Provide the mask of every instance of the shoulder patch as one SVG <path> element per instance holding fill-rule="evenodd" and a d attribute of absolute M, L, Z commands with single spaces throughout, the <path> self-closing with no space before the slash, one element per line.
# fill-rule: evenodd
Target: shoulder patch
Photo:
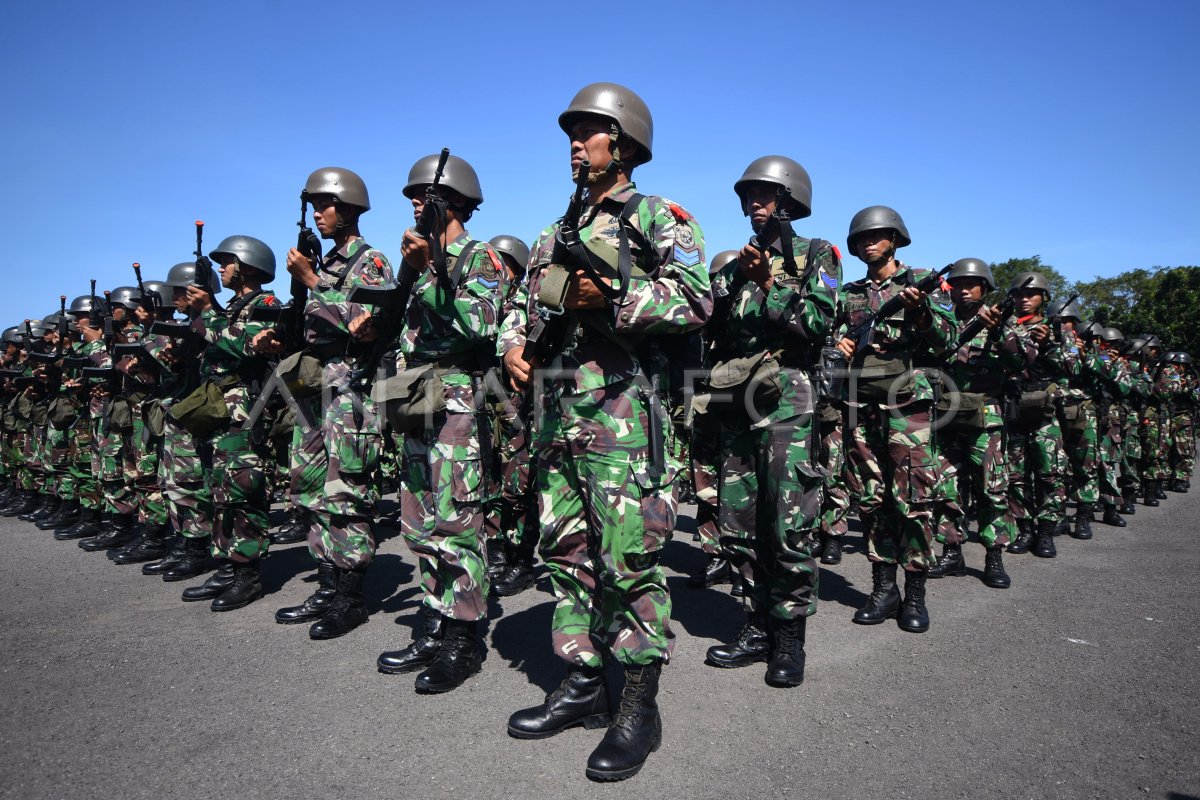
<path fill-rule="evenodd" d="M 274 306 L 278 304 L 278 299 L 273 295 L 264 295 L 262 298 L 262 305 Z"/>
<path fill-rule="evenodd" d="M 676 225 L 675 236 L 676 244 L 686 250 L 693 250 L 696 246 L 694 235 L 690 226 L 683 223 Z"/>
<path fill-rule="evenodd" d="M 700 263 L 701 257 L 698 249 L 685 250 L 677 244 L 674 249 L 674 256 L 675 260 L 688 266 L 695 266 Z"/>
<path fill-rule="evenodd" d="M 371 257 L 377 269 L 383 270 L 384 266 L 382 259 L 378 255 Z"/>
<path fill-rule="evenodd" d="M 499 258 L 491 247 L 487 247 L 485 251 L 493 267 L 493 274 L 502 274 L 503 266 Z"/>
<path fill-rule="evenodd" d="M 838 282 L 836 277 L 821 269 L 819 272 L 822 282 L 830 289 L 837 289 L 838 285 Z"/>
<path fill-rule="evenodd" d="M 676 219 L 679 222 L 686 222 L 692 219 L 691 215 L 681 207 L 676 204 L 669 202 L 666 203 L 668 209 Z"/>

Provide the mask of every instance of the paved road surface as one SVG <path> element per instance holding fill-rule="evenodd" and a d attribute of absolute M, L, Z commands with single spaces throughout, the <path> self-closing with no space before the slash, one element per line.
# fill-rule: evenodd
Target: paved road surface
<path fill-rule="evenodd" d="M 1092 542 L 1059 539 L 1059 558 L 1008 557 L 1014 588 L 994 591 L 979 583 L 983 549 L 968 547 L 972 576 L 929 582 L 933 629 L 925 635 L 904 634 L 892 623 L 865 629 L 849 622 L 871 581 L 857 534 L 842 566 L 822 570 L 819 613 L 809 622 L 807 682 L 789 691 L 765 686 L 762 665 L 726 672 L 702 665 L 705 648 L 734 634 L 742 621 L 738 603 L 723 590 L 689 591 L 685 578 L 703 559 L 684 532 L 664 551 L 675 603 L 676 652 L 663 680 L 664 744 L 637 777 L 620 785 L 596 785 L 584 778 L 584 763 L 602 732 L 574 730 L 540 743 L 507 737 L 506 717 L 556 685 L 563 669 L 549 650 L 550 599 L 544 585 L 493 608 L 487 634 L 490 649 L 482 674 L 448 696 L 417 696 L 410 676 L 384 676 L 373 669 L 378 652 L 406 644 L 417 601 L 412 559 L 398 537 L 385 540 L 367 582 L 372 621 L 344 639 L 310 642 L 303 627 L 273 624 L 274 609 L 301 601 L 314 587 L 304 545 L 276 549 L 265 568 L 266 599 L 224 615 L 177 599 L 184 584 L 165 584 L 13 520 L 0 520 L 0 797 L 23 798 L 491 798 L 638 797 L 1005 798 L 1200 798 L 1200 490 L 1139 511 L 1125 530 L 1098 525 Z"/>

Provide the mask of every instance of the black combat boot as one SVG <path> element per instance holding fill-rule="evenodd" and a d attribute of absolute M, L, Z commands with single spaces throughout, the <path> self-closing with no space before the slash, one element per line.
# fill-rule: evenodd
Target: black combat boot
<path fill-rule="evenodd" d="M 1102 519 L 1101 521 L 1108 525 L 1116 527 L 1126 527 L 1127 523 L 1118 511 L 1117 507 L 1113 504 L 1109 503 L 1105 503 Z"/>
<path fill-rule="evenodd" d="M 1179 493 L 1186 493 L 1186 488 L 1184 488 L 1184 481 L 1180 479 L 1176 479 L 1170 482 L 1170 488 L 1172 492 Z"/>
<path fill-rule="evenodd" d="M 412 635 L 413 641 L 408 647 L 395 651 L 386 651 L 377 658 L 377 667 L 380 672 L 387 674 L 397 674 L 410 672 L 425 668 L 430 665 L 441 646 L 445 635 L 445 617 L 422 603 Z"/>
<path fill-rule="evenodd" d="M 744 580 L 739 570 L 732 570 L 730 578 L 731 587 L 730 594 L 732 597 L 741 598 L 745 596 L 745 591 Z"/>
<path fill-rule="evenodd" d="M 112 557 L 113 562 L 120 565 L 147 562 L 165 557 L 169 553 L 171 542 L 171 528 L 167 525 L 156 525 L 148 521 L 142 528 L 142 534 L 139 540 Z"/>
<path fill-rule="evenodd" d="M 1087 540 L 1092 538 L 1093 534 L 1091 524 L 1094 520 L 1093 513 L 1093 507 L 1091 503 L 1085 503 L 1079 502 L 1077 506 L 1073 529 L 1070 534 L 1074 538 L 1082 540 Z"/>
<path fill-rule="evenodd" d="M 185 537 L 185 550 L 180 559 L 176 564 L 162 574 L 163 582 L 175 582 L 190 579 L 206 573 L 214 569 L 216 564 L 210 553 L 210 539 L 207 535 L 202 537 Z"/>
<path fill-rule="evenodd" d="M 180 598 L 185 602 L 191 602 L 211 600 L 218 597 L 234 583 L 235 575 L 235 566 L 231 560 L 221 559 L 220 564 L 216 571 L 205 580 L 201 585 L 185 589 Z"/>
<path fill-rule="evenodd" d="M 821 534 L 820 563 L 827 565 L 833 565 L 840 564 L 842 560 L 842 554 L 841 537 L 829 534 Z"/>
<path fill-rule="evenodd" d="M 36 524 L 42 523 L 56 516 L 62 508 L 64 504 L 57 496 L 49 495 L 42 509 L 33 513 L 26 521 L 32 522 Z"/>
<path fill-rule="evenodd" d="M 0 515 L 8 517 L 18 517 L 31 511 L 36 507 L 38 502 L 36 494 L 30 491 L 20 490 L 11 502 L 5 505 L 3 509 L 0 509 Z"/>
<path fill-rule="evenodd" d="M 1136 484 L 1127 484 L 1122 490 L 1122 503 L 1118 510 L 1122 515 L 1134 515 L 1136 512 L 1137 488 Z"/>
<path fill-rule="evenodd" d="M 287 607 L 278 610 L 275 615 L 275 621 L 280 624 L 296 624 L 320 620 L 329 609 L 331 603 L 337 594 L 337 580 L 336 569 L 331 561 L 317 561 L 318 589 L 299 606 Z"/>
<path fill-rule="evenodd" d="M 1152 483 L 1154 484 L 1155 496 L 1159 501 L 1167 499 L 1167 495 L 1164 489 L 1164 481 L 1160 480 L 1156 480 Z"/>
<path fill-rule="evenodd" d="M 348 570 L 334 567 L 336 575 L 336 594 L 329 603 L 328 609 L 322 617 L 309 628 L 310 639 L 331 639 L 345 635 L 368 621 L 369 616 L 366 606 L 362 588 L 365 570 Z"/>
<path fill-rule="evenodd" d="M 1143 504 L 1148 507 L 1156 507 L 1160 505 L 1156 481 L 1147 480 L 1143 482 Z"/>
<path fill-rule="evenodd" d="M 605 678 L 603 669 L 571 665 L 566 677 L 554 691 L 547 695 L 544 704 L 518 711 L 511 715 L 508 724 L 508 735 L 522 739 L 538 739 L 547 738 L 567 729 L 580 726 L 589 729 L 607 727 L 611 721 L 611 712 Z"/>
<path fill-rule="evenodd" d="M 804 678 L 805 654 L 804 649 L 806 629 L 806 617 L 802 616 L 794 619 L 786 620 L 772 618 L 767 621 L 770 641 L 770 656 L 765 677 L 766 683 L 774 687 L 785 688 L 801 685 Z"/>
<path fill-rule="evenodd" d="M 1038 527 L 1031 546 L 1031 551 L 1035 556 L 1043 558 L 1056 558 L 1056 547 L 1053 538 L 1053 533 L 1057 526 L 1056 522 L 1045 520 L 1038 520 Z"/>
<path fill-rule="evenodd" d="M 170 545 L 168 553 L 159 560 L 144 564 L 142 568 L 142 575 L 161 575 L 173 568 L 182 560 L 187 550 L 187 539 L 178 533 L 169 533 Z"/>
<path fill-rule="evenodd" d="M 905 571 L 905 581 L 904 598 L 898 621 L 899 627 L 904 631 L 916 633 L 922 633 L 927 631 L 930 623 L 928 613 L 925 605 L 926 575 L 925 571 Z"/>
<path fill-rule="evenodd" d="M 489 582 L 495 582 L 507 572 L 509 567 L 508 556 L 509 545 L 502 536 L 486 540 L 487 575 Z"/>
<path fill-rule="evenodd" d="M 477 635 L 478 622 L 474 621 L 464 621 L 447 618 L 444 623 L 446 631 L 442 644 L 428 667 L 418 675 L 415 681 L 416 692 L 424 694 L 436 694 L 451 691 L 461 685 L 468 678 L 481 670 L 483 647 Z"/>
<path fill-rule="evenodd" d="M 310 524 L 309 513 L 304 509 L 293 506 L 289 510 L 287 520 L 280 529 L 269 537 L 272 544 L 281 545 L 290 544 L 306 540 L 308 535 Z"/>
<path fill-rule="evenodd" d="M 998 546 L 986 549 L 985 566 L 983 577 L 983 583 L 987 586 L 993 588 L 1010 588 L 1011 580 L 1004 568 L 1002 556 L 1004 550 Z"/>
<path fill-rule="evenodd" d="M 708 588 L 717 584 L 730 583 L 732 579 L 732 570 L 730 562 L 721 555 L 709 555 L 703 569 L 690 576 L 686 585 L 692 588 Z"/>
<path fill-rule="evenodd" d="M 928 578 L 940 578 L 948 576 L 961 576 L 966 574 L 966 567 L 961 545 L 948 543 L 943 546 L 943 551 L 935 566 L 928 571 Z"/>
<path fill-rule="evenodd" d="M 102 531 L 96 536 L 81 540 L 77 545 L 82 549 L 88 552 L 95 552 L 123 546 L 131 541 L 134 535 L 129 515 L 124 515 L 105 511 L 103 515 Z"/>
<path fill-rule="evenodd" d="M 59 504 L 57 498 L 50 494 L 46 493 L 38 493 L 36 496 L 36 504 L 32 510 L 16 517 L 22 521 L 35 523 L 44 519 L 51 513 L 57 510 Z"/>
<path fill-rule="evenodd" d="M 868 625 L 879 624 L 890 618 L 896 617 L 900 613 L 901 600 L 900 591 L 896 584 L 897 565 L 880 562 L 872 562 L 873 589 L 864 606 L 854 614 L 853 619 L 855 623 Z"/>
<path fill-rule="evenodd" d="M 78 521 L 70 527 L 57 530 L 54 534 L 55 539 L 61 541 L 81 539 L 98 535 L 101 529 L 102 516 L 99 508 L 81 509 Z"/>
<path fill-rule="evenodd" d="M 598 781 L 616 781 L 631 777 L 639 771 L 649 754 L 661 745 L 662 727 L 656 700 L 662 662 L 657 661 L 650 664 L 625 667 L 625 680 L 617 710 L 602 741 L 589 757 L 586 772 L 588 778 Z"/>
<path fill-rule="evenodd" d="M 1023 554 L 1028 552 L 1031 541 L 1033 537 L 1033 530 L 1034 520 L 1030 519 L 1017 519 L 1018 535 L 1007 547 L 1007 551 L 1012 554 Z"/>
<path fill-rule="evenodd" d="M 735 668 L 747 666 L 753 663 L 767 661 L 769 654 L 769 643 L 762 614 L 751 612 L 735 639 L 731 643 L 712 646 L 707 651 L 705 661 L 709 665 L 722 668 Z"/>
<path fill-rule="evenodd" d="M 80 505 L 77 497 L 61 502 L 58 511 L 52 516 L 37 523 L 37 527 L 42 530 L 52 530 L 73 525 L 77 520 L 80 509 Z"/>
<path fill-rule="evenodd" d="M 514 549 L 508 562 L 508 568 L 493 585 L 493 590 L 496 595 L 502 597 L 514 596 L 534 586 L 535 582 L 533 566 L 533 560 L 534 556 L 532 546 L 520 545 Z"/>
<path fill-rule="evenodd" d="M 223 612 L 243 608 L 262 596 L 263 588 L 260 579 L 260 560 L 256 559 L 248 562 L 238 563 L 233 566 L 234 574 L 233 582 L 228 588 L 212 601 L 211 610 L 215 612 Z"/>

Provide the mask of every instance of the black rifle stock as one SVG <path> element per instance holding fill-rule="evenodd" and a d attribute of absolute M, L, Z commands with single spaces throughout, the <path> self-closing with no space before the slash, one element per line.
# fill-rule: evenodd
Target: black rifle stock
<path fill-rule="evenodd" d="M 994 330 L 1000 330 L 1008 319 L 1015 313 L 1016 305 L 1015 293 L 1019 290 L 1023 289 L 1030 285 L 1035 277 L 1031 275 L 1021 284 L 1009 290 L 1004 299 L 998 306 L 1000 317 Z M 956 350 L 970 341 L 987 325 L 980 315 L 976 314 L 964 327 L 958 338 Z"/>
<path fill-rule="evenodd" d="M 855 342 L 857 346 L 864 343 L 863 339 L 873 331 L 877 321 L 891 317 L 903 307 L 903 302 L 897 294 L 882 304 L 876 312 L 867 316 L 857 324 L 849 328 L 845 336 Z M 939 284 L 943 276 L 952 268 L 954 264 L 949 264 L 941 269 L 928 275 L 915 284 L 915 288 L 924 293 L 928 293 L 934 290 Z"/>

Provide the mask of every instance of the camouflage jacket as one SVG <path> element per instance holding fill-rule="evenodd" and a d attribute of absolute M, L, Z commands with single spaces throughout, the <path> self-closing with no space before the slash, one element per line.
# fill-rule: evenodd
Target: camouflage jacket
<path fill-rule="evenodd" d="M 347 298 L 353 288 L 361 286 L 390 288 L 394 283 L 393 271 L 390 264 L 382 252 L 371 247 L 361 238 L 356 238 L 325 255 L 316 271 L 319 281 L 317 286 L 309 290 L 305 313 L 305 340 L 311 345 L 347 345 L 350 340 L 350 322 L 365 313 L 372 311 L 373 307 L 348 302 Z"/>
<path fill-rule="evenodd" d="M 913 324 L 907 311 L 903 310 L 888 318 L 877 320 L 865 350 L 856 352 L 852 367 L 866 356 L 872 355 L 887 358 L 903 357 L 914 367 L 933 363 L 954 345 L 957 323 L 953 315 L 951 301 L 944 285 L 929 294 L 925 302 L 931 321 L 929 328 L 921 331 Z M 852 326 L 857 325 L 906 288 L 917 283 L 929 274 L 930 270 L 915 268 L 897 261 L 898 269 L 877 285 L 867 277 L 843 285 L 840 297 L 840 309 L 838 325 L 834 336 L 835 340 L 844 337 Z M 934 399 L 933 387 L 925 373 L 918 368 L 913 377 L 910 401 L 930 401 Z M 847 381 L 847 392 L 852 383 Z"/>
<path fill-rule="evenodd" d="M 470 239 L 466 232 L 446 246 L 448 276 L 457 276 L 457 282 L 451 290 L 440 285 L 434 269 L 425 270 L 414 286 L 400 343 L 400 352 L 408 364 L 428 363 L 446 359 L 469 361 L 473 355 L 476 369 L 485 369 L 495 364 L 495 341 L 498 331 L 504 263 L 486 241 L 474 245 L 464 266 L 458 263 Z M 447 385 L 470 387 L 470 375 L 457 369 L 443 377 Z"/>
<path fill-rule="evenodd" d="M 1134 389 L 1134 380 L 1124 360 L 1119 355 L 1095 349 L 1086 351 L 1085 367 L 1095 375 L 1099 386 L 1099 399 L 1110 402 L 1118 402 L 1130 396 Z"/>
<path fill-rule="evenodd" d="M 1020 372 L 1036 358 L 1037 348 L 1024 330 L 1009 319 L 1002 327 L 994 330 L 982 328 L 968 341 L 949 353 L 946 360 L 945 372 L 949 380 L 946 389 L 963 392 L 985 394 L 997 399 L 1001 395 L 1007 378 Z M 969 324 L 975 315 L 973 314 L 958 321 L 959 334 Z"/>
<path fill-rule="evenodd" d="M 1055 384 L 1061 392 L 1068 388 L 1073 368 L 1069 346 L 1065 346 L 1065 341 L 1058 341 L 1051 335 L 1044 341 L 1034 345 L 1037 350 L 1036 358 L 1015 378 L 1023 391 L 1037 391 L 1045 389 L 1050 384 Z M 1044 317 L 1033 318 L 1028 317 L 1017 320 L 1014 324 L 1026 335 L 1031 337 L 1034 329 L 1047 323 Z"/>
<path fill-rule="evenodd" d="M 805 280 L 803 273 L 812 240 L 793 237 L 793 254 L 797 265 L 794 275 L 785 268 L 779 239 L 771 245 L 771 271 L 774 281 L 768 293 L 746 279 L 736 259 L 711 279 L 715 305 L 713 322 L 720 326 L 711 332 L 712 345 L 707 354 L 707 367 L 723 360 L 769 351 L 774 354 L 784 368 L 786 380 L 781 381 L 781 395 L 774 409 L 765 416 L 772 422 L 811 412 L 814 400 L 811 387 L 802 370 L 810 369 L 827 337 L 831 336 L 837 311 L 838 289 L 842 278 L 840 254 L 828 243 L 813 254 L 813 269 Z"/>
<path fill-rule="evenodd" d="M 584 242 L 598 240 L 615 249 L 619 245 L 621 230 L 625 228 L 634 262 L 646 277 L 633 277 L 622 302 L 604 308 L 572 312 L 580 324 L 555 364 L 543 365 L 563 368 L 556 386 L 567 395 L 591 393 L 646 372 L 635 351 L 648 334 L 681 334 L 701 327 L 712 311 L 712 292 L 704 253 L 703 234 L 696 220 L 683 208 L 661 197 L 644 197 L 626 219 L 618 219 L 626 202 L 637 192 L 633 182 L 616 187 L 609 197 L 584 209 L 580 237 Z M 541 318 L 536 300 L 544 271 L 552 262 L 557 222 L 542 232 L 531 250 L 527 280 L 514 293 L 506 308 L 496 351 L 502 355 L 512 348 L 524 348 L 527 330 Z"/>
<path fill-rule="evenodd" d="M 250 320 L 252 309 L 260 306 L 273 307 L 279 305 L 279 301 L 269 289 L 255 295 L 248 295 L 248 299 L 234 298 L 223 313 L 211 307 L 193 321 L 193 330 L 201 337 L 206 345 L 201 355 L 200 375 L 204 379 L 218 379 L 237 374 L 247 381 L 257 377 L 261 378 L 260 372 L 265 368 L 265 360 L 250 349 L 250 341 L 271 324 Z"/>

